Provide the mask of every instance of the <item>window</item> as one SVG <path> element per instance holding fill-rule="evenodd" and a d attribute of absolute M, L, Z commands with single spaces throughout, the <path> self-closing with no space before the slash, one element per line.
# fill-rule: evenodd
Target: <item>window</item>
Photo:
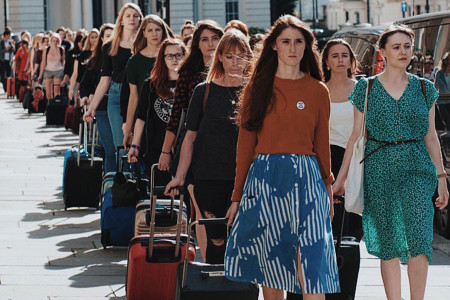
<path fill-rule="evenodd" d="M 360 16 L 359 12 L 355 12 L 355 19 L 356 21 L 355 22 L 356 24 L 360 24 Z"/>
<path fill-rule="evenodd" d="M 239 1 L 237 0 L 226 0 L 225 5 L 226 18 L 226 22 L 230 22 L 228 21 L 239 19 L 239 9 L 238 11 Z"/>

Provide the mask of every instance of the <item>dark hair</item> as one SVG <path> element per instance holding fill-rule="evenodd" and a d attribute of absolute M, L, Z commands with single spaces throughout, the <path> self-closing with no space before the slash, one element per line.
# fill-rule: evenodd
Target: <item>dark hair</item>
<path fill-rule="evenodd" d="M 3 36 L 10 35 L 11 35 L 11 31 L 7 30 L 6 29 L 3 33 Z"/>
<path fill-rule="evenodd" d="M 180 34 L 181 38 L 185 29 L 190 29 L 195 30 L 196 28 L 193 22 L 189 20 L 186 20 L 184 24 L 181 28 Z"/>
<path fill-rule="evenodd" d="M 315 39 L 308 26 L 297 18 L 290 15 L 284 15 L 279 18 L 271 28 L 264 41 L 263 49 L 252 74 L 250 80 L 245 87 L 244 92 L 241 96 L 240 109 L 236 117 L 237 123 L 244 128 L 251 131 L 259 131 L 262 127 L 265 116 L 268 109 L 273 103 L 274 99 L 273 92 L 275 75 L 278 65 L 278 57 L 277 53 L 273 48 L 276 42 L 277 37 L 287 28 L 291 27 L 300 31 L 304 37 L 305 41 L 305 47 L 303 57 L 300 63 L 300 70 L 305 73 L 322 82 L 322 72 L 320 67 L 319 58 L 316 48 L 317 41 Z M 243 101 L 241 101 L 248 96 L 248 104 L 242 105 Z M 241 122 L 243 114 L 248 117 L 245 122 Z"/>
<path fill-rule="evenodd" d="M 253 50 L 255 45 L 260 42 L 264 40 L 265 36 L 264 34 L 258 33 L 250 37 L 249 43 L 252 50 Z"/>
<path fill-rule="evenodd" d="M 383 31 L 378 40 L 378 48 L 381 49 L 385 49 L 386 44 L 389 37 L 397 33 L 402 33 L 410 37 L 410 38 L 413 43 L 414 39 L 414 31 L 407 26 L 403 24 L 400 24 L 396 25 L 391 25 Z"/>
<path fill-rule="evenodd" d="M 183 54 L 187 54 L 187 48 L 181 40 L 177 39 L 165 39 L 161 44 L 156 61 L 150 75 L 151 80 L 151 84 L 155 86 L 158 96 L 165 99 L 169 99 L 173 97 L 173 93 L 170 89 L 169 78 L 168 79 L 169 74 L 165 59 L 165 50 L 167 46 L 178 45 L 182 50 Z"/>
<path fill-rule="evenodd" d="M 78 35 L 77 35 L 74 41 L 73 52 L 73 54 L 78 54 L 80 53 L 82 48 L 80 48 L 78 44 L 82 41 L 85 36 L 81 34 L 80 34 Z"/>
<path fill-rule="evenodd" d="M 240 31 L 246 36 L 248 37 L 249 36 L 249 32 L 248 28 L 246 24 L 239 20 L 230 20 L 226 25 L 224 29 L 224 32 L 232 28 L 234 28 Z"/>
<path fill-rule="evenodd" d="M 343 45 L 348 49 L 350 57 L 350 63 L 351 63 L 350 67 L 347 71 L 347 75 L 349 78 L 353 78 L 358 66 L 358 62 L 352 48 L 351 47 L 349 43 L 342 39 L 332 39 L 327 42 L 324 47 L 322 52 L 321 59 L 322 70 L 324 75 L 324 82 L 326 82 L 330 80 L 331 76 L 331 72 L 332 71 L 328 70 L 326 60 L 327 60 L 329 55 L 329 51 L 333 46 L 338 45 Z"/>
<path fill-rule="evenodd" d="M 98 41 L 91 55 L 91 57 L 88 64 L 88 69 L 91 70 L 97 70 L 101 68 L 102 60 L 102 45 L 103 47 L 102 39 L 104 38 L 105 32 L 105 31 L 109 29 L 112 30 L 114 29 L 114 24 L 108 23 L 104 23 L 100 28 L 99 40 Z"/>
<path fill-rule="evenodd" d="M 223 32 L 220 26 L 215 21 L 209 20 L 198 21 L 196 30 L 194 32 L 192 40 L 189 54 L 181 66 L 179 71 L 180 73 L 186 71 L 192 74 L 204 71 L 205 67 L 202 54 L 199 48 L 200 36 L 204 30 L 208 30 L 212 31 L 217 34 L 220 39 L 223 35 Z"/>

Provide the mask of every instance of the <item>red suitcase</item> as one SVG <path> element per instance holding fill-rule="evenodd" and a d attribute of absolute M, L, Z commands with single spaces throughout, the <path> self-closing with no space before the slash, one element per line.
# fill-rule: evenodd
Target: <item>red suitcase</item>
<path fill-rule="evenodd" d="M 66 130 L 70 129 L 71 127 L 74 115 L 75 106 L 73 105 L 68 105 L 65 112 L 64 125 Z"/>
<path fill-rule="evenodd" d="M 15 96 L 15 79 L 14 77 L 10 77 L 8 78 L 7 79 L 7 98 L 14 98 Z"/>
<path fill-rule="evenodd" d="M 182 215 L 183 209 L 179 210 L 177 221 L 177 234 L 169 233 L 155 234 L 155 210 L 157 197 L 163 193 L 164 189 L 163 187 L 152 188 L 152 204 L 150 228 L 150 235 L 142 235 L 134 237 L 130 242 L 128 252 L 127 280 L 126 281 L 126 294 L 128 300 L 142 300 L 146 299 L 173 300 L 175 296 L 176 279 L 178 266 L 185 256 L 187 251 L 189 261 L 195 260 L 195 244 L 188 241 L 188 236 L 181 233 Z M 180 195 L 180 203 L 182 203 L 184 196 Z"/>

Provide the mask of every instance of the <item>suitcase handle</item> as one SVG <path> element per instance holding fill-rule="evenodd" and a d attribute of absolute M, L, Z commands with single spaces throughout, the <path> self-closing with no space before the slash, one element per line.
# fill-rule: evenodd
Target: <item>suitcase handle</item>
<path fill-rule="evenodd" d="M 228 218 L 211 218 L 207 219 L 200 219 L 189 224 L 188 229 L 188 240 L 187 242 L 189 245 L 191 238 L 192 227 L 197 224 L 202 225 L 210 225 L 214 224 L 216 225 L 221 224 L 226 225 L 228 222 Z M 188 251 L 186 251 L 186 253 L 183 264 L 182 283 L 181 287 L 184 288 L 186 284 L 187 273 L 188 259 Z"/>

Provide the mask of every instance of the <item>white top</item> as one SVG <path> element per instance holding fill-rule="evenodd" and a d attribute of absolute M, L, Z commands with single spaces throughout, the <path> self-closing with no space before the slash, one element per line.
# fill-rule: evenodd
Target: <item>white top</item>
<path fill-rule="evenodd" d="M 347 142 L 352 132 L 354 115 L 353 106 L 348 100 L 344 102 L 331 102 L 330 121 L 330 144 L 346 148 Z"/>

